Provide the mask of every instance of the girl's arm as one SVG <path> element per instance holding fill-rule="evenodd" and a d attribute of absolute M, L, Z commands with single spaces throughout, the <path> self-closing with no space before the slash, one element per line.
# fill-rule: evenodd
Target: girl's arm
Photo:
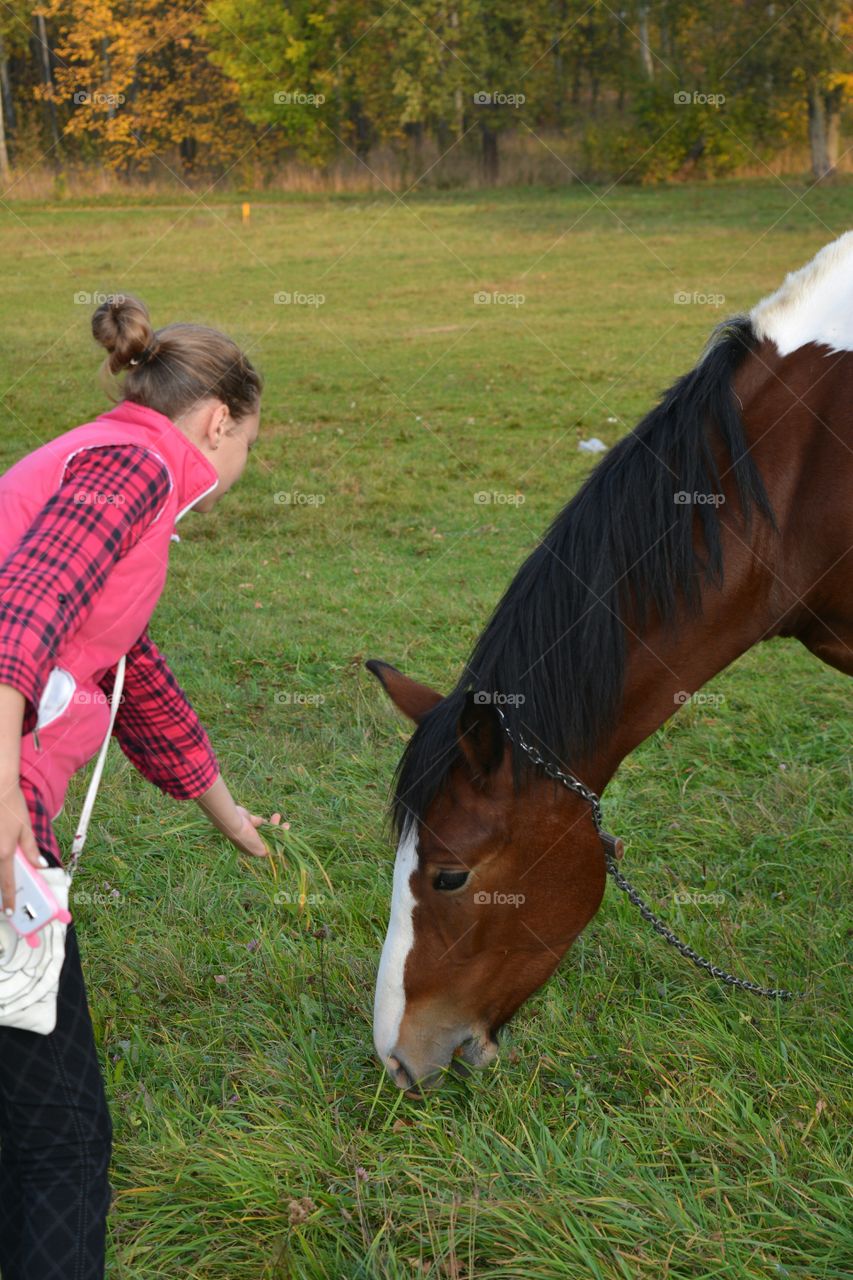
<path fill-rule="evenodd" d="M 269 851 L 255 829 L 263 820 L 235 804 L 220 773 L 217 758 L 196 712 L 146 629 L 127 655 L 124 691 L 116 719 L 114 732 L 124 753 L 145 778 L 166 793 L 178 799 L 195 799 L 209 820 L 242 851 L 261 857 Z M 111 695 L 115 674 L 114 669 L 101 680 L 101 687 Z"/>
<path fill-rule="evenodd" d="M 25 699 L 22 732 L 30 732 L 36 723 L 38 706 L 59 645 L 84 622 L 118 558 L 127 553 L 162 508 L 172 480 L 162 461 L 143 447 L 124 445 L 83 450 L 71 460 L 61 484 L 0 566 L 0 681 L 19 691 Z"/>
<path fill-rule="evenodd" d="M 176 799 L 196 799 L 211 787 L 220 774 L 219 764 L 207 734 L 190 702 L 146 629 L 127 654 L 124 690 L 115 723 L 114 732 L 124 754 L 147 780 Z M 100 687 L 111 696 L 115 674 L 114 668 L 100 680 Z"/>
<path fill-rule="evenodd" d="M 115 561 L 127 552 L 162 507 L 172 481 L 161 460 L 139 446 L 115 446 L 82 451 L 69 464 L 62 482 L 0 566 L 0 890 L 4 909 L 11 909 L 15 898 L 14 853 L 18 843 L 33 865 L 44 865 L 32 828 L 33 814 L 39 823 L 40 838 L 59 864 L 60 858 L 54 835 L 35 795 L 25 799 L 19 776 L 21 735 L 35 728 L 42 693 L 60 642 L 86 618 Z M 91 501 L 93 495 L 112 496 L 122 495 L 122 502 Z"/>
<path fill-rule="evenodd" d="M 255 856 L 265 856 L 269 851 L 256 829 L 265 819 L 251 814 L 241 806 L 236 805 L 221 775 L 209 790 L 197 799 L 199 806 L 216 828 L 221 832 L 239 849 Z M 271 820 L 275 823 L 277 815 Z"/>
<path fill-rule="evenodd" d="M 10 914 L 15 902 L 15 876 L 13 859 L 18 844 L 33 866 L 46 866 L 47 862 L 40 854 L 32 829 L 27 805 L 20 788 L 19 774 L 21 730 L 26 699 L 18 690 L 0 683 L 0 891 L 3 909 Z"/>

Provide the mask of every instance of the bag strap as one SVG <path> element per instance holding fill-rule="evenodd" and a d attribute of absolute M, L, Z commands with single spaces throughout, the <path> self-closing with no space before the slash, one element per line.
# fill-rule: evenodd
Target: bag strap
<path fill-rule="evenodd" d="M 122 656 L 117 665 L 115 679 L 111 699 L 111 707 L 109 727 L 101 747 L 92 777 L 89 784 L 78 826 L 72 845 L 72 856 L 67 873 L 72 877 L 83 848 L 102 775 L 110 739 L 112 734 L 124 684 L 126 656 Z"/>

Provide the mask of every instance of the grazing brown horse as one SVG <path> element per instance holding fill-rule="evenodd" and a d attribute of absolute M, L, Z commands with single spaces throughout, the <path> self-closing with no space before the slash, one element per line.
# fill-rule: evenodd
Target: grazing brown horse
<path fill-rule="evenodd" d="M 497 1031 L 548 977 L 601 904 L 607 852 L 591 791 L 600 794 L 624 757 L 676 712 L 688 696 L 756 643 L 777 636 L 795 637 L 824 662 L 853 675 L 853 235 L 852 231 L 827 247 L 752 311 L 717 326 L 700 361 L 601 462 L 522 566 L 501 599 L 452 691 L 445 697 L 380 661 L 367 664 L 396 706 L 417 725 L 398 766 L 393 814 L 399 839 L 389 925 L 376 988 L 374 1034 L 378 1054 L 400 1088 L 433 1083 L 455 1056 L 481 1066 L 495 1057 Z"/>

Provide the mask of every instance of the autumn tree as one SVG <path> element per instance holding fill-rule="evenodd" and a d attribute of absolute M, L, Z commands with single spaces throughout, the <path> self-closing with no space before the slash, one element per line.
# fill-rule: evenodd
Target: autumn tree
<path fill-rule="evenodd" d="M 813 178 L 821 180 L 834 174 L 838 165 L 842 106 L 853 85 L 853 61 L 850 54 L 853 41 L 853 7 L 834 0 L 810 0 L 809 7 L 797 5 L 784 19 L 784 29 L 774 42 L 775 62 L 790 78 L 807 113 L 809 142 Z"/>
<path fill-rule="evenodd" d="M 163 152 L 176 152 L 185 171 L 191 171 L 201 154 L 208 165 L 227 162 L 250 134 L 239 110 L 237 87 L 210 61 L 194 0 L 175 0 L 167 6 L 160 0 L 74 0 L 46 0 L 40 11 L 52 28 L 57 61 L 50 86 L 45 84 L 41 95 L 49 99 L 63 123 L 64 137 L 77 142 L 79 154 L 93 158 L 116 170 L 137 171 L 170 165 Z"/>
<path fill-rule="evenodd" d="M 499 181 L 504 136 L 561 135 L 581 175 L 644 181 L 724 173 L 771 158 L 787 143 L 809 144 L 815 178 L 831 176 L 839 166 L 840 138 L 852 78 L 853 5 L 836 0 L 796 0 L 787 8 L 762 0 L 485 0 L 326 0 L 286 0 L 272 5 L 260 0 L 82 0 L 4 0 L 0 8 L 0 175 L 14 164 L 88 162 L 129 174 L 165 168 L 184 177 L 198 170 L 225 174 L 237 162 L 269 174 L 288 156 L 317 167 L 348 155 L 367 167 L 380 144 L 397 155 L 403 173 L 416 181 L 440 163 L 423 149 L 428 138 L 435 153 L 463 155 L 486 183 Z"/>

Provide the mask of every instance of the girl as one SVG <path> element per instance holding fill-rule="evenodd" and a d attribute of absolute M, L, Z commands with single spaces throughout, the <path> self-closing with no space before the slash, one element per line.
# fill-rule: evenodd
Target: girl
<path fill-rule="evenodd" d="M 173 797 L 196 800 L 211 822 L 242 852 L 262 857 L 268 851 L 256 829 L 263 820 L 234 803 L 206 733 L 146 628 L 164 584 L 174 526 L 189 509 L 208 513 L 240 476 L 258 433 L 262 380 L 244 353 L 221 332 L 198 325 L 174 324 L 153 332 L 145 305 L 127 295 L 113 297 L 97 308 L 91 324 L 95 338 L 109 353 L 104 368 L 114 375 L 128 370 L 118 406 L 34 451 L 0 477 L 0 893 L 7 913 L 14 901 L 13 855 L 18 844 L 34 865 L 62 865 L 52 821 L 61 809 L 70 776 L 95 755 L 108 729 L 110 692 L 117 662 L 126 653 L 126 677 L 114 731 L 124 752 L 145 777 Z M 110 1200 L 108 1177 L 112 1128 L 96 1052 L 74 924 L 70 924 L 59 988 L 56 1028 L 49 1036 L 0 1025 L 0 1270 L 3 1280 L 97 1280 L 104 1275 L 105 1222 Z"/>

